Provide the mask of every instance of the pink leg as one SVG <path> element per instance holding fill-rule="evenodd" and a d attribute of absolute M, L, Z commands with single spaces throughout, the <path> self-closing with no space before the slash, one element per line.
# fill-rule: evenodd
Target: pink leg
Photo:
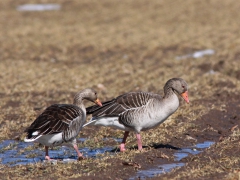
<path fill-rule="evenodd" d="M 129 134 L 129 131 L 125 131 L 123 139 L 121 144 L 120 145 L 120 151 L 123 152 L 126 150 L 125 147 L 126 140 Z"/>
<path fill-rule="evenodd" d="M 75 143 L 73 146 L 75 150 L 76 151 L 78 156 L 78 160 L 82 160 L 83 158 L 83 154 L 81 153 L 80 152 L 78 149 L 77 145 Z"/>
<path fill-rule="evenodd" d="M 51 160 L 51 159 L 48 154 L 48 148 L 50 147 L 46 146 L 45 147 L 45 159 L 47 160 Z"/>
<path fill-rule="evenodd" d="M 136 135 L 138 146 L 138 150 L 142 150 L 142 145 L 140 133 L 137 133 Z"/>

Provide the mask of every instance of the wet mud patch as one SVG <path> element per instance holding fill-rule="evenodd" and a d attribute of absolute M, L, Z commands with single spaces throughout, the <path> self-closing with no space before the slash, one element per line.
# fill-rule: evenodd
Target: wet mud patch
<path fill-rule="evenodd" d="M 151 167 L 150 169 L 144 170 L 138 170 L 136 175 L 134 177 L 128 178 L 131 180 L 136 179 L 140 179 L 151 178 L 157 176 L 161 174 L 165 174 L 165 173 L 169 172 L 175 168 L 178 168 L 183 166 L 187 163 L 181 161 L 182 159 L 187 157 L 190 155 L 196 155 L 202 152 L 203 152 L 204 149 L 210 147 L 210 146 L 215 143 L 211 141 L 204 141 L 206 142 L 196 144 L 195 146 L 186 148 L 182 148 L 178 150 L 174 154 L 174 161 L 176 162 L 170 163 L 162 164 L 155 167 Z M 166 154 L 165 156 L 167 157 Z"/>
<path fill-rule="evenodd" d="M 0 143 L 0 158 L 1 164 L 8 166 L 25 165 L 30 164 L 34 164 L 40 162 L 45 162 L 44 157 L 45 157 L 45 153 L 44 148 L 39 148 L 39 147 L 38 143 L 26 143 L 21 141 L 11 140 L 5 140 Z M 73 148 L 62 146 L 63 147 L 59 146 L 58 147 L 50 148 L 49 150 L 49 154 L 52 159 L 53 164 L 54 163 L 61 162 L 66 162 L 77 161 L 77 156 L 76 152 Z M 110 156 L 115 154 L 114 148 L 109 146 L 106 147 L 96 148 L 83 147 L 78 149 L 82 152 L 85 158 L 101 158 L 101 156 L 104 156 L 104 153 L 108 152 L 108 157 L 110 154 Z M 85 138 L 81 138 L 77 140 L 82 143 L 86 140 Z M 115 140 L 118 141 L 118 139 Z"/>
<path fill-rule="evenodd" d="M 228 138 L 240 125 L 240 107 L 237 100 L 240 99 L 239 95 L 231 93 L 231 94 L 227 91 L 219 90 L 210 98 L 203 100 L 199 100 L 191 102 L 194 106 L 197 106 L 203 104 L 210 107 L 214 104 L 217 108 L 211 110 L 206 114 L 195 120 L 190 122 L 187 119 L 180 115 L 177 117 L 178 121 L 189 125 L 188 131 L 182 135 L 177 134 L 170 137 L 166 144 L 159 143 L 145 144 L 144 151 L 136 154 L 134 157 L 128 157 L 128 154 L 137 151 L 137 147 L 132 147 L 128 146 L 128 150 L 125 154 L 124 158 L 120 158 L 110 153 L 115 153 L 116 149 L 113 147 L 120 143 L 121 139 L 117 139 L 116 141 L 109 137 L 102 139 L 98 136 L 96 140 L 101 142 L 103 148 L 93 148 L 91 149 L 82 147 L 78 148 L 91 159 L 95 159 L 97 156 L 105 153 L 109 156 L 105 162 L 112 165 L 101 171 L 94 172 L 94 176 L 90 175 L 83 175 L 84 179 L 98 178 L 102 179 L 111 178 L 113 173 L 115 177 L 121 177 L 122 179 L 137 178 L 154 178 L 156 176 L 164 177 L 168 178 L 177 176 L 176 171 L 179 172 L 183 171 L 192 164 L 192 166 L 198 166 L 194 159 L 199 159 L 199 161 L 207 162 L 210 159 L 206 159 L 203 155 L 205 152 L 202 148 L 198 148 L 197 145 L 207 141 L 214 142 L 217 144 Z M 18 142 L 13 141 L 13 142 L 1 148 L 1 152 L 2 164 L 6 164 L 10 166 L 32 164 L 43 161 L 44 157 L 44 150 L 37 150 L 35 146 L 33 151 L 25 150 L 24 145 Z M 62 162 L 69 162 L 77 159 L 75 150 L 70 149 L 61 148 L 50 151 L 50 156 L 53 155 L 53 158 L 60 158 Z M 99 129 L 94 128 L 90 131 L 86 130 L 80 133 L 84 135 L 82 137 L 88 137 L 91 133 L 94 137 L 97 130 Z M 170 133 L 175 131 L 176 126 L 166 126 L 167 129 Z M 94 163 L 87 165 L 91 168 L 94 168 Z M 217 156 L 211 155 L 211 158 L 217 158 Z M 109 131 L 115 133 L 115 130 Z M 8 153 L 7 157 L 4 153 Z"/>
<path fill-rule="evenodd" d="M 240 107 L 238 102 L 239 96 L 238 94 L 230 94 L 226 92 L 225 93 L 218 95 L 217 94 L 206 100 L 200 100 L 193 102 L 196 106 L 198 104 L 212 105 L 219 106 L 219 108 L 210 110 L 209 112 L 192 122 L 194 126 L 188 129 L 187 133 L 180 135 L 171 138 L 167 144 L 154 144 L 147 146 L 145 146 L 143 152 L 137 154 L 132 158 L 124 158 L 123 160 L 112 158 L 112 166 L 100 173 L 95 173 L 95 177 L 108 178 L 110 174 L 114 173 L 118 177 L 122 179 L 157 179 L 162 178 L 171 179 L 177 177 L 179 172 L 187 172 L 189 167 L 196 168 L 203 164 L 215 159 L 221 159 L 219 152 L 221 149 L 218 144 L 220 144 L 228 139 L 233 133 L 236 130 L 240 127 Z M 228 173 L 227 167 L 225 173 L 219 173 L 219 175 L 213 174 L 205 177 L 210 180 L 214 177 L 218 177 Z M 231 152 L 238 152 L 239 146 L 233 146 Z M 130 153 L 132 151 L 137 151 L 137 147 L 129 149 L 126 153 Z M 174 127 L 168 127 L 168 131 L 174 131 Z M 93 178 L 93 176 L 83 176 L 86 178 Z M 116 169 L 121 169 L 121 171 L 116 171 Z M 183 119 L 181 121 L 188 123 Z M 178 118 L 185 118 L 180 116 Z M 196 159 L 199 160 L 195 162 Z"/>
<path fill-rule="evenodd" d="M 181 104 L 179 110 L 170 118 L 173 122 L 162 124 L 159 128 L 143 133 L 145 147 L 143 152 L 138 152 L 134 146 L 136 141 L 130 136 L 127 146 L 127 153 L 117 153 L 113 156 L 108 156 L 101 158 L 92 158 L 78 162 L 53 165 L 40 163 L 7 167 L 0 163 L 0 176 L 4 179 L 126 179 L 136 176 L 138 171 L 146 170 L 166 164 L 176 163 L 185 165 L 159 175 L 156 179 L 224 179 L 224 174 L 236 169 L 236 179 L 238 179 L 240 166 L 239 147 L 240 132 L 238 123 L 239 119 L 239 97 L 232 93 L 239 93 L 240 88 L 239 79 L 240 75 L 239 66 L 239 35 L 240 17 L 238 1 L 224 1 L 220 2 L 213 0 L 209 3 L 200 0 L 169 3 L 162 1 L 138 1 L 121 1 L 121 3 L 107 0 L 90 2 L 84 1 L 59 2 L 63 9 L 59 11 L 37 12 L 18 12 L 16 8 L 21 2 L 3 0 L 1 8 L 2 17 L 7 18 L 0 18 L 2 39 L 0 75 L 1 79 L 0 107 L 1 140 L 13 139 L 17 133 L 22 135 L 19 139 L 23 138 L 22 131 L 31 124 L 38 114 L 48 106 L 54 103 L 72 103 L 72 93 L 83 87 L 94 87 L 97 91 L 101 100 L 113 98 L 125 92 L 141 90 L 158 92 L 162 88 L 165 81 L 172 77 L 181 77 L 188 81 L 191 104 L 187 107 Z M 106 137 L 122 137 L 122 132 L 106 129 L 85 128 L 79 135 L 91 139 L 90 146 L 86 143 L 78 148 L 90 147 L 96 149 L 103 147 L 116 147 L 119 143 L 112 140 L 102 141 Z M 190 155 L 176 162 L 174 154 L 187 147 L 195 147 L 195 144 L 212 141 L 216 143 L 198 154 Z M 195 52 L 211 48 L 215 53 L 211 55 L 194 58 Z M 14 143 L 9 148 L 5 147 L 3 151 L 16 150 L 18 145 Z M 75 155 L 74 151 L 68 154 L 67 158 Z M 100 91 L 99 84 L 107 89 Z M 29 158 L 35 154 L 27 153 Z M 41 147 L 41 155 L 45 155 Z M 37 145 L 32 149 L 39 149 Z M 182 58 L 177 60 L 178 55 Z"/>
<path fill-rule="evenodd" d="M 231 136 L 235 131 L 239 129 L 240 125 L 240 107 L 238 101 L 240 95 L 232 94 L 228 97 L 227 92 L 225 95 L 221 95 L 221 98 L 214 100 L 215 105 L 222 106 L 220 105 L 224 104 L 224 109 L 220 110 L 211 110 L 206 114 L 199 119 L 194 122 L 198 128 L 196 129 L 190 129 L 187 135 L 197 140 L 197 142 L 201 142 L 205 141 L 216 142 L 211 147 L 197 155 L 192 154 L 183 158 L 179 160 L 179 163 L 186 163 L 188 166 L 183 166 L 174 171 L 170 173 L 162 173 L 161 178 L 171 179 L 178 176 L 179 173 L 184 172 L 187 174 L 187 171 L 192 168 L 192 169 L 202 167 L 202 172 L 206 171 L 207 173 L 209 170 L 209 174 L 205 175 L 203 179 L 214 179 L 223 178 L 223 176 L 229 173 L 228 169 L 225 165 L 221 165 L 221 162 L 216 163 L 222 169 L 222 173 L 210 173 L 211 168 L 207 170 L 203 168 L 203 164 L 206 164 L 212 161 L 216 161 L 220 159 L 226 159 L 226 160 L 234 154 L 239 154 L 238 139 L 233 141 L 233 143 L 229 142 L 233 138 L 229 136 Z M 189 178 L 186 174 L 184 177 L 188 179 Z M 222 141 L 224 145 L 221 146 Z M 224 150 L 228 149 L 225 153 L 224 151 Z M 223 152 L 222 155 L 219 151 Z M 198 103 L 202 103 L 200 100 Z M 158 177 L 152 179 L 158 179 Z M 215 96 L 219 97 L 218 95 Z M 226 147 L 223 146 L 226 145 Z"/>

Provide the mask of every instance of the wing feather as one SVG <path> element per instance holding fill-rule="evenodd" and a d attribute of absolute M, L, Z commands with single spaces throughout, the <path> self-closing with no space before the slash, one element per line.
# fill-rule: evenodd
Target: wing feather
<path fill-rule="evenodd" d="M 120 114 L 130 110 L 140 108 L 146 105 L 149 100 L 153 98 L 161 98 L 160 95 L 155 94 L 151 93 L 143 92 L 130 92 L 119 96 L 109 101 L 102 103 L 103 105 L 102 107 L 96 106 L 98 105 L 91 106 L 86 109 L 87 113 L 88 114 L 92 114 L 93 117 L 114 116 L 119 116 Z"/>
<path fill-rule="evenodd" d="M 79 117 L 83 118 L 83 112 L 78 106 L 66 104 L 56 104 L 50 106 L 46 109 L 44 110 L 42 114 L 37 117 L 37 119 L 24 131 L 28 133 L 27 137 L 28 139 L 37 138 L 38 136 L 62 132 L 68 129 L 69 129 L 70 124 Z M 34 132 L 38 132 L 37 136 L 33 136 L 32 133 Z"/>

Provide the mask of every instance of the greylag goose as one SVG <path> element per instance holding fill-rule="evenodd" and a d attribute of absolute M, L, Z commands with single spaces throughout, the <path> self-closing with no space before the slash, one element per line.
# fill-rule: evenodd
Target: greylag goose
<path fill-rule="evenodd" d="M 141 140 L 140 131 L 144 131 L 155 127 L 162 123 L 179 108 L 179 100 L 177 95 L 179 95 L 189 104 L 188 93 L 188 85 L 183 79 L 179 78 L 172 78 L 165 83 L 164 90 L 164 94 L 163 99 L 160 95 L 151 93 L 143 92 L 130 92 L 119 96 L 109 101 L 103 103 L 101 107 L 96 106 L 92 106 L 87 108 L 87 114 L 92 114 L 91 120 L 87 123 L 83 125 L 83 127 L 88 125 L 93 126 L 106 126 L 118 129 L 125 131 L 124 136 L 122 142 L 120 146 L 120 151 L 125 151 L 125 146 L 126 140 L 130 131 L 135 131 L 138 145 L 138 150 L 142 150 L 142 144 Z"/>
<path fill-rule="evenodd" d="M 95 103 L 100 106 L 102 106 L 101 102 L 97 97 L 97 93 L 92 89 L 87 88 L 79 92 L 75 95 L 73 104 L 55 104 L 47 107 L 25 131 L 27 134 L 24 140 L 26 142 L 30 142 L 37 141 L 45 146 L 45 159 L 50 160 L 48 153 L 48 149 L 49 147 L 62 145 L 73 146 L 77 153 L 79 159 L 83 158 L 82 153 L 80 153 L 78 149 L 77 144 L 76 138 L 82 128 L 83 125 L 86 121 L 86 111 L 85 107 L 83 103 L 84 100 L 88 100 Z"/>

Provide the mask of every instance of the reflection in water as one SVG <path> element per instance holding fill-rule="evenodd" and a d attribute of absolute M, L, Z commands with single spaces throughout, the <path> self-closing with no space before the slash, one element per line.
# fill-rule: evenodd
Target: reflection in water
<path fill-rule="evenodd" d="M 215 143 L 211 141 L 205 141 L 205 142 L 197 144 L 193 147 L 189 148 L 183 148 L 174 153 L 176 163 L 166 164 L 160 165 L 154 168 L 146 170 L 139 170 L 136 175 L 136 176 L 129 179 L 129 180 L 140 179 L 144 179 L 153 177 L 164 173 L 169 172 L 173 169 L 179 167 L 181 167 L 185 165 L 185 163 L 180 163 L 179 161 L 184 158 L 191 154 L 194 155 L 198 154 L 204 150 L 206 148 L 210 147 L 210 146 Z"/>
<path fill-rule="evenodd" d="M 34 143 L 28 143 L 12 140 L 6 140 L 0 143 L 0 159 L 1 163 L 9 166 L 22 165 L 31 164 L 29 163 L 43 162 L 45 153 L 43 148 L 39 149 L 33 148 Z M 186 157 L 191 154 L 195 155 L 203 151 L 203 149 L 210 147 L 215 142 L 208 141 L 198 144 L 193 147 L 187 148 L 183 148 L 179 150 L 174 154 L 175 158 L 175 163 L 170 164 L 166 164 L 160 165 L 151 169 L 138 171 L 135 177 L 130 178 L 131 180 L 136 179 L 143 179 L 153 177 L 159 174 L 165 173 L 170 171 L 174 168 L 180 167 L 185 165 L 185 163 L 178 162 L 182 159 Z M 49 149 L 49 155 L 54 159 L 59 159 L 63 162 L 67 162 L 76 161 L 77 155 L 74 149 L 63 146 L 63 147 L 54 148 L 54 150 Z M 113 155 L 115 154 L 112 151 L 113 147 L 106 147 L 94 149 L 89 149 L 91 148 L 84 147 L 79 149 L 84 155 L 86 157 L 92 157 L 96 158 L 99 155 L 108 152 Z M 77 141 L 83 142 L 87 139 L 81 138 Z M 116 139 L 112 138 L 116 141 L 121 141 L 121 139 Z M 108 140 L 107 138 L 103 140 Z"/>
<path fill-rule="evenodd" d="M 184 166 L 184 163 L 173 163 L 171 164 L 167 164 L 161 165 L 155 168 L 151 169 L 138 171 L 137 175 L 135 176 L 137 177 L 133 177 L 128 180 L 142 179 L 155 177 L 156 175 L 164 173 L 169 172 L 174 168 Z"/>
<path fill-rule="evenodd" d="M 0 143 L 0 162 L 3 164 L 12 166 L 17 165 L 24 165 L 32 163 L 40 162 L 44 160 L 45 154 L 44 149 L 42 148 L 38 149 L 34 148 L 33 149 L 34 143 L 27 143 L 19 141 L 11 140 L 5 140 Z M 77 160 L 77 155 L 74 149 L 69 147 L 61 146 L 63 147 L 58 147 L 53 150 L 49 149 L 49 154 L 51 158 L 55 159 L 59 159 L 63 161 L 64 162 L 68 162 L 72 161 Z M 94 149 L 89 149 L 91 148 L 84 147 L 79 149 L 83 153 L 85 157 L 96 157 L 100 154 L 104 154 L 106 152 L 110 152 L 114 148 L 112 147 L 106 147 Z M 81 138 L 77 141 L 83 142 L 87 139 Z"/>

